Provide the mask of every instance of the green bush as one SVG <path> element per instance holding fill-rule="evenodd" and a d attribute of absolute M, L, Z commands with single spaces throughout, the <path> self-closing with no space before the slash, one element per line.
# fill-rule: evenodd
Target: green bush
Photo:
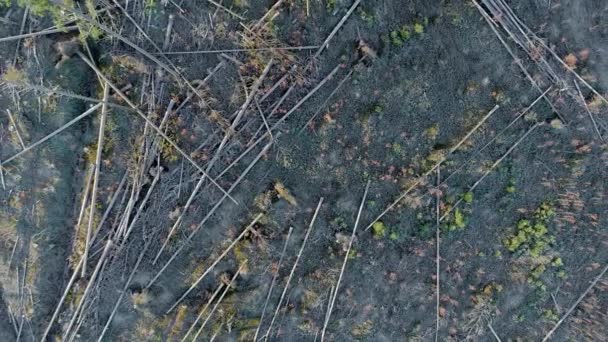
<path fill-rule="evenodd" d="M 376 221 L 372 226 L 372 230 L 374 238 L 379 239 L 385 236 L 386 232 L 386 227 L 382 221 Z"/>
<path fill-rule="evenodd" d="M 462 197 L 463 201 L 468 204 L 472 203 L 474 198 L 473 193 L 471 192 L 467 192 L 462 195 Z"/>
<path fill-rule="evenodd" d="M 548 203 L 542 203 L 535 211 L 533 216 L 534 220 L 522 219 L 517 222 L 517 232 L 503 241 L 504 246 L 511 252 L 515 252 L 519 250 L 528 251 L 532 257 L 539 257 L 549 243 L 553 241 L 553 237 L 547 236 L 548 231 L 547 224 L 548 220 L 556 214 L 552 206 Z"/>

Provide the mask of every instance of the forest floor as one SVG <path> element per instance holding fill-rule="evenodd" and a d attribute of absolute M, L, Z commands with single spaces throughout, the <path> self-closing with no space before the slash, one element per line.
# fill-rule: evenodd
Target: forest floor
<path fill-rule="evenodd" d="M 608 339 L 608 144 L 608 4 L 599 0 L 465 0 L 460 1 L 334 0 L 143 0 L 69 1 L 27 0 L 0 6 L 0 287 L 0 341 L 191 341 L 195 340 L 346 341 L 598 341 Z"/>

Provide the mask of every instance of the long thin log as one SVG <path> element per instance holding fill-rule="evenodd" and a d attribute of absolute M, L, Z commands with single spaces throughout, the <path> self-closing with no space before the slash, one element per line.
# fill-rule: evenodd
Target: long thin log
<path fill-rule="evenodd" d="M 11 109 L 6 109 L 6 111 L 9 117 L 11 123 L 15 130 L 15 132 L 21 145 L 22 149 L 24 149 L 26 148 L 23 140 L 19 131 L 19 129 L 16 123 L 10 110 Z"/>
<path fill-rule="evenodd" d="M 179 305 L 188 294 L 198 286 L 198 285 L 223 259 L 250 230 L 259 220 L 264 214 L 258 214 L 254 219 L 243 231 L 238 237 L 233 240 L 233 241 L 203 273 L 197 279 L 182 295 L 167 311 L 166 314 L 168 314 Z"/>
<path fill-rule="evenodd" d="M 353 73 L 355 69 L 351 69 L 347 74 L 332 91 L 327 97 L 325 101 L 321 104 L 318 109 L 300 130 L 299 133 L 302 133 L 312 122 L 325 107 L 330 100 L 338 91 L 342 86 L 350 77 Z"/>
<path fill-rule="evenodd" d="M 272 108 L 270 112 L 267 117 L 270 118 L 276 113 L 282 104 L 288 97 L 295 88 L 296 87 L 290 87 L 281 97 Z M 247 146 L 251 145 L 254 140 L 255 140 L 258 134 L 263 128 L 263 123 L 253 135 L 251 139 L 246 145 Z M 267 133 L 269 134 L 269 138 L 272 139 L 272 128 L 268 128 L 270 129 L 267 129 Z M 261 101 L 255 101 L 259 103 Z"/>
<path fill-rule="evenodd" d="M 540 100 L 544 98 L 549 91 L 554 89 L 550 86 L 538 97 L 527 107 L 520 113 L 504 128 L 479 149 L 465 161 L 455 170 L 450 173 L 447 177 L 443 179 L 440 185 L 448 184 L 446 183 L 459 172 L 466 167 L 478 156 L 497 139 L 500 137 L 510 128 L 522 117 L 536 105 Z"/>
<path fill-rule="evenodd" d="M 72 26 L 68 26 L 60 28 L 53 29 L 49 29 L 41 31 L 23 34 L 12 36 L 0 38 L 0 43 L 16 40 L 21 40 L 21 39 L 34 37 L 52 34 L 59 33 L 63 33 L 75 30 L 79 30 L 77 25 Z"/>
<path fill-rule="evenodd" d="M 93 233 L 92 239 L 91 240 L 93 244 L 96 238 L 105 222 L 109 216 L 113 208 L 122 189 L 126 183 L 128 177 L 128 171 L 126 171 L 123 176 L 117 188 L 114 192 L 106 209 L 97 227 Z"/>
<path fill-rule="evenodd" d="M 138 115 L 144 119 L 149 126 L 153 129 L 180 154 L 207 177 L 209 176 L 202 167 L 185 152 L 157 126 L 117 87 L 85 56 L 81 52 L 77 52 L 77 55 L 107 83 L 128 105 L 134 109 Z M 216 187 L 236 204 L 238 204 L 223 188 L 212 179 L 210 180 Z"/>
<path fill-rule="evenodd" d="M 175 259 L 187 245 L 187 244 L 202 227 L 213 214 L 220 206 L 226 198 L 226 195 L 220 199 L 201 221 L 197 227 L 192 231 L 182 243 L 181 245 L 173 254 L 165 264 L 147 285 L 146 288 L 150 288 L 152 285 Z M 243 172 L 235 182 L 231 186 L 228 191 L 229 193 L 233 191 L 244 178 L 257 162 L 268 150 L 272 144 L 271 140 L 262 150 L 251 163 Z"/>
<path fill-rule="evenodd" d="M 215 341 L 215 339 L 219 334 L 220 333 L 222 328 L 223 328 L 224 323 L 222 322 L 218 328 L 216 328 L 216 330 L 212 336 L 210 338 L 209 342 L 211 342 Z"/>
<path fill-rule="evenodd" d="M 231 279 L 229 283 L 225 288 L 220 297 L 213 307 L 209 314 L 203 322 L 200 328 L 199 328 L 194 336 L 193 341 L 197 341 L 198 337 L 207 323 L 210 319 L 215 311 L 218 307 L 236 279 L 245 266 L 246 260 L 245 263 L 241 265 L 234 275 Z"/>
<path fill-rule="evenodd" d="M 535 130 L 539 127 L 545 123 L 535 123 L 531 128 L 527 130 L 525 134 L 516 141 L 499 159 L 495 161 L 481 177 L 474 183 L 468 188 L 468 192 L 473 192 L 490 173 L 508 156 L 509 156 L 511 152 Z M 463 198 L 461 196 L 454 204 L 454 205 L 441 216 L 440 221 L 442 221 L 454 210 L 463 202 Z"/>
<path fill-rule="evenodd" d="M 327 326 L 330 320 L 331 315 L 340 286 L 347 262 L 350 256 L 350 251 L 356 236 L 356 234 L 360 219 L 365 203 L 370 184 L 370 181 L 368 181 L 361 201 L 354 226 L 344 258 L 341 269 L 338 279 L 336 283 L 334 292 L 331 298 L 330 304 L 321 333 L 321 342 L 325 341 L 325 335 Z"/>
<path fill-rule="evenodd" d="M 15 86 L 24 90 L 25 91 L 33 91 L 38 92 L 45 93 L 49 95 L 55 95 L 67 97 L 76 99 L 97 104 L 104 102 L 100 99 L 79 95 L 67 91 L 56 89 L 34 84 L 11 83 L 11 85 Z M 131 112 L 131 111 L 135 111 L 132 107 L 125 106 L 112 102 L 107 102 L 107 106 L 115 108 L 120 109 Z M 128 85 L 122 88 L 123 92 L 131 88 L 131 85 Z"/>
<path fill-rule="evenodd" d="M 334 294 L 335 294 L 335 290 L 334 292 L 335 287 L 332 285 L 330 288 L 330 290 L 328 296 L 328 301 L 324 318 L 324 323 L 328 320 L 328 316 L 330 312 L 330 309 Z M 318 328 L 317 331 L 315 338 L 315 342 L 320 331 Z"/>
<path fill-rule="evenodd" d="M 257 341 L 257 337 L 261 328 L 269 301 L 271 296 L 278 277 L 279 273 L 286 251 L 293 229 L 293 227 L 290 227 L 279 259 L 277 266 L 277 270 L 274 273 L 262 310 L 261 316 L 259 320 L 259 323 L 254 336 L 253 341 Z"/>
<path fill-rule="evenodd" d="M 297 110 L 301 107 L 301 105 L 309 99 L 322 87 L 330 80 L 331 80 L 336 73 L 345 66 L 339 64 L 318 84 L 297 103 L 271 127 L 271 130 L 274 130 Z M 265 133 L 264 137 L 267 135 Z"/>
<path fill-rule="evenodd" d="M 597 283 L 604 275 L 608 270 L 608 265 L 606 265 L 602 271 L 598 274 L 587 288 L 579 297 L 576 301 L 560 319 L 555 325 L 545 336 L 541 342 L 545 342 L 549 340 L 549 339 L 580 303 L 595 286 Z"/>
<path fill-rule="evenodd" d="M 19 244 L 19 242 L 20 236 L 18 235 L 17 234 L 14 245 L 11 252 L 8 263 L 7 269 L 10 271 L 11 269 L 13 258 L 15 254 L 17 248 Z"/>
<path fill-rule="evenodd" d="M 182 339 L 181 342 L 185 342 L 186 341 L 188 336 L 193 332 L 195 327 L 198 323 L 213 301 L 217 296 L 222 289 L 224 285 L 225 284 L 220 284 L 216 290 L 211 296 L 205 305 L 202 309 L 197 317 L 188 330 Z"/>
<path fill-rule="evenodd" d="M 94 283 L 101 268 L 104 263 L 106 257 L 112 246 L 112 240 L 108 240 L 105 246 L 102 254 L 92 274 L 90 279 L 76 308 L 65 332 L 63 340 L 65 340 L 67 336 L 69 336 L 78 316 L 78 312 L 79 313 Z"/>
<path fill-rule="evenodd" d="M 440 258 L 440 190 L 441 178 L 440 167 L 438 167 L 436 172 L 437 176 L 436 183 L 437 184 L 435 204 L 436 204 L 436 208 L 435 212 L 436 216 L 435 228 L 436 248 L 435 254 L 436 270 L 436 289 L 435 293 L 436 297 L 436 315 L 435 338 L 435 342 L 438 342 L 439 331 L 440 321 Z"/>
<path fill-rule="evenodd" d="M 168 20 L 167 29 L 166 27 L 165 34 L 165 39 L 162 47 L 164 52 L 165 51 L 169 48 L 169 47 L 171 40 L 171 35 L 175 17 L 173 14 L 170 14 Z"/>
<path fill-rule="evenodd" d="M 315 59 L 318 58 L 323 51 L 329 44 L 332 38 L 336 35 L 338 31 L 352 14 L 358 6 L 360 4 L 361 0 L 356 0 L 336 26 L 334 28 L 315 54 L 314 57 Z"/>
<path fill-rule="evenodd" d="M 127 291 L 130 285 L 149 246 L 151 242 L 147 242 L 144 247 L 139 256 L 120 294 L 114 306 L 112 311 L 105 324 L 97 340 L 99 342 L 101 342 L 111 323 L 116 312 L 121 303 L 123 298 Z"/>
<path fill-rule="evenodd" d="M 157 53 L 153 53 L 153 55 L 190 55 L 194 54 L 198 55 L 203 54 L 211 54 L 234 53 L 245 52 L 268 51 L 272 51 L 276 50 L 281 51 L 298 51 L 318 49 L 321 46 L 315 45 L 311 45 L 309 46 L 277 47 L 257 48 L 253 48 L 249 49 L 245 48 L 239 49 L 228 49 L 208 50 L 186 51 L 176 51 Z"/>
<path fill-rule="evenodd" d="M 208 0 L 206 1 L 221 9 L 225 11 L 229 14 L 242 21 L 245 21 L 246 19 L 238 14 L 229 9 L 221 4 L 213 0 Z"/>
<path fill-rule="evenodd" d="M 81 267 L 85 259 L 81 257 L 81 258 L 75 269 L 74 269 L 71 277 L 58 303 L 44 332 L 40 341 L 45 342 L 48 335 L 56 319 L 60 312 L 62 306 L 73 284 L 78 276 Z"/>
<path fill-rule="evenodd" d="M 278 9 L 283 3 L 284 0 L 279 0 L 260 18 L 253 26 L 252 24 L 251 30 L 255 30 L 257 28 L 261 25 L 262 25 L 265 20 L 274 13 L 276 13 Z"/>
<path fill-rule="evenodd" d="M 26 7 L 23 14 L 20 30 L 19 35 L 23 34 L 29 13 L 30 13 L 30 8 L 31 7 L 27 6 Z M 17 60 L 21 43 L 21 37 L 17 42 L 16 46 L 15 55 L 13 59 L 13 66 L 17 65 Z"/>
<path fill-rule="evenodd" d="M 222 68 L 226 65 L 224 61 L 220 61 L 201 82 L 197 84 L 196 88 L 195 88 L 197 92 L 204 86 L 208 83 L 211 78 L 212 77 Z M 175 111 L 175 113 L 177 113 L 188 103 L 189 103 L 196 94 L 194 92 L 190 92 L 187 96 L 180 104 Z"/>
<path fill-rule="evenodd" d="M 593 115 L 589 109 L 589 108 L 580 88 L 577 82 L 575 80 L 574 82 L 577 90 L 582 102 L 585 109 L 590 118 L 590 119 L 597 134 L 602 142 L 606 142 L 602 135 L 594 118 Z"/>
<path fill-rule="evenodd" d="M 490 330 L 492 334 L 497 342 L 502 342 L 500 338 L 496 332 L 491 324 L 492 323 L 488 323 L 488 327 Z"/>
<path fill-rule="evenodd" d="M 6 186 L 4 178 L 3 163 L 1 158 L 0 161 L 0 182 L 2 186 L 3 190 L 6 190 Z"/>
<path fill-rule="evenodd" d="M 79 214 L 76 225 L 76 230 L 79 230 L 83 219 L 86 207 L 88 203 L 90 188 L 91 188 L 92 178 L 93 178 L 95 165 L 92 165 L 91 168 L 89 175 L 86 180 L 84 193 L 83 194 L 81 206 L 79 213 Z"/>
<path fill-rule="evenodd" d="M 125 241 L 127 240 L 131 232 L 139 218 L 151 195 L 155 187 L 160 179 L 160 169 L 156 175 L 144 198 L 140 204 L 137 211 L 135 216 L 132 220 L 125 232 L 123 241 L 122 245 L 124 246 Z"/>
<path fill-rule="evenodd" d="M 540 87 L 536 80 L 532 77 L 523 64 L 520 58 L 514 53 L 505 40 L 495 27 L 495 23 L 477 2 L 478 1 L 473 0 L 474 4 L 478 10 L 482 15 L 490 27 L 501 43 L 532 85 L 537 91 L 542 92 Z M 564 123 L 568 123 L 565 119 L 554 106 L 552 102 L 544 95 L 543 98 L 551 108 L 560 118 Z"/>
<path fill-rule="evenodd" d="M 109 95 L 110 86 L 104 85 L 103 101 L 100 118 L 98 138 L 94 172 L 93 183 L 89 213 L 89 218 L 87 228 L 85 247 L 83 255 L 84 261 L 82 268 L 82 277 L 85 277 L 87 264 L 87 259 L 91 242 L 93 224 L 96 211 L 97 191 L 99 184 L 99 179 L 101 164 L 101 159 L 103 151 L 104 135 L 105 126 L 107 114 L 107 105 L 106 105 Z"/>
<path fill-rule="evenodd" d="M 448 151 L 448 153 L 429 170 L 422 175 L 418 177 L 414 183 L 409 187 L 392 203 L 379 215 L 366 227 L 366 231 L 370 229 L 373 225 L 373 224 L 379 220 L 397 205 L 402 200 L 414 189 L 421 184 L 423 180 L 431 174 L 446 161 L 449 156 L 454 152 L 484 123 L 499 107 L 497 104 L 493 109 L 486 114 L 457 144 Z"/>
<path fill-rule="evenodd" d="M 117 216 L 117 218 L 120 218 L 119 223 L 117 228 L 114 232 L 114 236 L 113 239 L 119 240 L 124 234 L 127 228 L 128 223 L 131 216 L 131 213 L 135 205 L 136 199 L 138 198 L 141 187 L 138 187 L 135 183 L 131 188 L 130 196 L 128 200 L 122 215 Z"/>
<path fill-rule="evenodd" d="M 320 198 L 317 206 L 310 223 L 295 261 L 292 267 L 286 283 L 281 295 L 278 303 L 274 312 L 270 325 L 267 330 L 265 336 L 265 340 L 269 339 L 277 314 L 280 309 L 294 274 L 302 255 L 319 212 L 324 199 Z"/>
<path fill-rule="evenodd" d="M 1 165 L 5 165 L 15 159 L 19 157 L 40 145 L 47 141 L 79 121 L 95 112 L 100 106 L 101 108 L 101 103 L 99 103 L 90 108 L 86 111 L 80 115 L 68 122 L 58 129 L 41 139 L 12 156 L 3 161 Z"/>
<path fill-rule="evenodd" d="M 256 98 L 255 102 L 256 108 L 257 108 L 264 125 L 268 133 L 271 140 L 273 139 L 272 132 L 263 111 L 260 106 L 259 101 L 258 102 Z"/>
<path fill-rule="evenodd" d="M 209 167 L 207 169 L 208 173 L 210 171 L 210 167 L 214 164 L 219 157 L 229 139 L 233 136 L 237 126 L 239 124 L 242 117 L 248 109 L 261 85 L 271 68 L 273 64 L 273 58 L 267 64 L 263 71 L 261 75 L 254 84 L 250 93 L 238 111 L 236 116 L 217 149 L 213 157 L 209 163 Z"/>
<path fill-rule="evenodd" d="M 161 247 L 157 253 L 152 263 L 154 265 L 155 265 L 165 249 L 176 230 L 179 225 L 180 225 L 182 221 L 184 216 L 189 209 L 200 189 L 204 183 L 205 177 L 201 176 L 195 187 L 191 193 L 178 218 L 174 223 L 166 237 Z"/>

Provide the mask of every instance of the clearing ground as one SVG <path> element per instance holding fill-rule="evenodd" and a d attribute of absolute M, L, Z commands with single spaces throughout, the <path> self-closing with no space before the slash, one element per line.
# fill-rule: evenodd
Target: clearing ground
<path fill-rule="evenodd" d="M 602 341 L 608 339 L 608 143 L 608 3 L 598 0 L 512 0 L 412 1 L 398 0 L 110 0 L 100 1 L 0 0 L 0 341 L 256 341 Z"/>

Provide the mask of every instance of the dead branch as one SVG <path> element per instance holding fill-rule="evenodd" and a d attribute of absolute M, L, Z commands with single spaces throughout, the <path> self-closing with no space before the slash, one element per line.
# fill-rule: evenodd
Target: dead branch
<path fill-rule="evenodd" d="M 293 229 L 293 227 L 290 227 L 278 262 L 276 271 L 273 276 L 266 298 L 262 309 L 262 313 L 254 336 L 253 341 L 257 341 L 257 337 L 261 328 L 269 300 L 271 296 L 274 287 L 276 283 L 283 260 Z"/>
<path fill-rule="evenodd" d="M 344 258 L 339 276 L 335 286 L 335 289 L 331 299 L 329 307 L 321 333 L 321 342 L 323 342 L 325 338 L 325 334 L 327 326 L 330 320 L 331 315 L 340 287 L 341 282 L 346 266 L 354 240 L 356 236 L 356 232 L 358 227 L 361 215 L 365 202 L 371 181 L 368 181 L 361 201 L 355 222 L 354 226 Z"/>
<path fill-rule="evenodd" d="M 183 295 L 167 310 L 166 314 L 168 314 L 192 291 L 214 268 L 232 249 L 249 231 L 258 221 L 264 214 L 258 214 L 254 219 L 243 231 L 238 237 L 233 240 L 233 241 L 207 269 L 203 273 L 190 287 L 189 289 L 185 291 Z"/>
<path fill-rule="evenodd" d="M 181 341 L 181 342 L 185 342 L 186 341 L 188 336 L 192 333 L 196 325 L 199 322 L 203 315 L 207 310 L 210 305 L 223 287 L 225 285 L 221 283 L 211 296 L 205 305 L 202 309 L 197 317 L 185 334 Z"/>
<path fill-rule="evenodd" d="M 110 86 L 104 85 L 103 102 L 100 117 L 99 130 L 95 163 L 94 170 L 93 185 L 89 213 L 89 218 L 87 227 L 86 240 L 83 256 L 84 260 L 82 268 L 82 273 L 81 277 L 85 277 L 87 264 L 87 259 L 91 242 L 93 224 L 96 211 L 97 190 L 99 183 L 99 177 L 101 165 L 101 159 L 103 151 L 104 133 L 107 114 L 107 106 L 106 104 L 108 99 Z"/>
<path fill-rule="evenodd" d="M 179 248 L 175 251 L 166 263 L 146 286 L 148 289 L 158 278 L 181 252 L 187 245 L 187 244 L 202 227 L 206 222 L 220 206 L 228 195 L 224 195 L 214 206 L 209 212 L 202 220 L 196 228 L 192 230 L 192 231 L 182 243 Z M 268 150 L 272 144 L 272 140 L 270 143 L 266 145 L 263 149 L 243 172 L 239 177 L 232 185 L 229 189 L 228 193 L 232 192 L 236 187 L 259 160 Z"/>
<path fill-rule="evenodd" d="M 468 188 L 468 192 L 473 192 L 479 185 L 509 154 L 523 141 L 536 129 L 545 123 L 535 123 L 531 128 L 527 130 L 525 134 L 516 141 L 499 159 L 495 161 L 481 177 L 472 185 Z M 461 196 L 449 210 L 448 210 L 441 216 L 440 221 L 443 221 L 452 211 L 456 209 L 463 200 Z"/>
<path fill-rule="evenodd" d="M 246 261 L 242 264 L 234 275 L 231 279 L 229 283 L 225 288 L 220 297 L 212 309 L 209 314 L 203 322 L 200 328 L 199 328 L 194 336 L 193 341 L 197 341 L 198 337 L 207 323 L 210 319 L 217 308 L 221 303 L 226 294 L 238 276 L 245 266 Z"/>
<path fill-rule="evenodd" d="M 208 177 L 208 175 L 203 168 L 186 153 L 171 139 L 147 117 L 121 90 L 117 87 L 92 63 L 81 52 L 77 52 L 77 55 L 95 71 L 125 102 L 134 109 L 135 109 L 137 114 L 145 120 L 147 124 L 151 127 L 168 143 L 179 153 L 202 173 Z M 211 179 L 211 182 L 217 187 L 236 204 L 238 204 L 221 186 Z"/>
<path fill-rule="evenodd" d="M 277 315 L 281 307 L 283 301 L 288 289 L 294 274 L 307 242 L 319 212 L 324 199 L 320 198 L 317 206 L 305 235 L 301 246 L 298 253 L 295 261 L 292 267 L 286 283 L 276 307 L 270 324 L 266 332 L 265 337 L 266 341 L 270 336 L 270 334 Z"/>
<path fill-rule="evenodd" d="M 604 275 L 608 270 L 608 265 L 606 265 L 602 271 L 598 274 L 587 288 L 579 297 L 577 300 L 560 319 L 555 325 L 545 336 L 541 342 L 547 342 L 552 335 L 569 316 L 580 303 L 593 288 L 597 283 Z"/>
<path fill-rule="evenodd" d="M 100 107 L 101 107 L 101 103 L 99 103 L 90 108 L 86 111 L 53 132 L 29 146 L 12 156 L 2 162 L 2 165 L 5 165 L 15 159 L 26 153 L 47 141 L 63 131 L 84 118 L 88 116 L 94 112 Z"/>

